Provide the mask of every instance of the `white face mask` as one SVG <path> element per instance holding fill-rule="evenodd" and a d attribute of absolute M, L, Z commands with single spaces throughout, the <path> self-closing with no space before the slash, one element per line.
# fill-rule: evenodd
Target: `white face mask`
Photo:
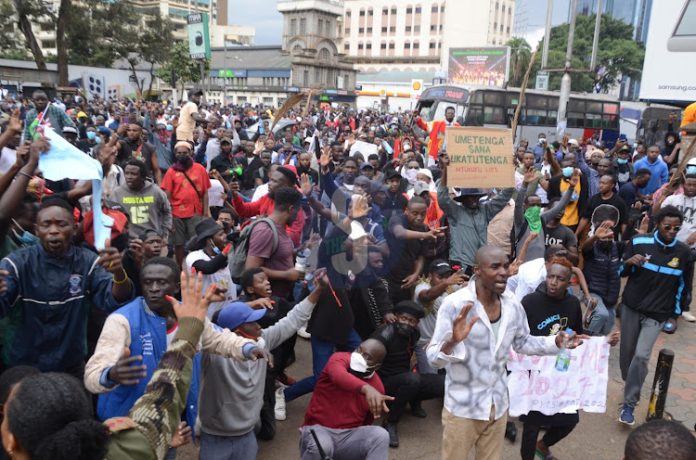
<path fill-rule="evenodd" d="M 404 174 L 406 178 L 411 184 L 415 183 L 418 170 L 416 169 L 407 169 L 404 173 Z"/>
<path fill-rule="evenodd" d="M 367 379 L 371 378 L 375 372 L 374 370 L 368 373 L 368 366 L 367 362 L 362 354 L 356 351 L 351 353 L 350 362 L 350 369 L 356 373 L 360 378 Z"/>

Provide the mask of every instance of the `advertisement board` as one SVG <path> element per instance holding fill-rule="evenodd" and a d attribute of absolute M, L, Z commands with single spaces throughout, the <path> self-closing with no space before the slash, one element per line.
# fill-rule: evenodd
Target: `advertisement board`
<path fill-rule="evenodd" d="M 481 48 L 450 48 L 448 63 L 448 82 L 454 84 L 483 86 L 502 87 L 508 78 L 509 59 L 510 51 L 508 47 L 483 47 Z"/>
<path fill-rule="evenodd" d="M 640 99 L 659 101 L 696 101 L 696 0 L 663 0 L 653 2 L 646 44 L 646 49 L 640 88 Z"/>
<path fill-rule="evenodd" d="M 211 54 L 210 39 L 208 27 L 209 20 L 207 13 L 195 13 L 187 15 L 189 50 L 191 58 L 196 59 L 211 59 Z"/>
<path fill-rule="evenodd" d="M 514 187 L 514 167 L 512 155 L 513 147 L 511 129 L 476 127 L 447 127 L 446 131 L 447 151 L 451 162 L 447 170 L 447 186 L 473 188 Z"/>

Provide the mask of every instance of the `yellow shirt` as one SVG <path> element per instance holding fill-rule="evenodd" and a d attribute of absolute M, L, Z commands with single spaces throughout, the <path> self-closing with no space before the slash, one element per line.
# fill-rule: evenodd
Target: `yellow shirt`
<path fill-rule="evenodd" d="M 579 221 L 579 217 L 578 200 L 580 195 L 581 187 L 579 180 L 575 187 L 575 193 L 576 197 L 575 201 L 571 201 L 566 205 L 564 213 L 560 221 L 561 224 L 567 226 L 574 226 L 578 225 Z M 559 188 L 562 195 L 569 188 L 570 184 L 565 180 L 561 179 Z"/>

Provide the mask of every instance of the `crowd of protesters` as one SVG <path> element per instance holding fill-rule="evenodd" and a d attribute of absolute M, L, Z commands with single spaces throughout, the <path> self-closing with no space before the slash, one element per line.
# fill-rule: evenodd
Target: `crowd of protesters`
<path fill-rule="evenodd" d="M 696 321 L 689 311 L 696 240 L 696 161 L 685 158 L 676 124 L 661 145 L 629 145 L 623 136 L 609 149 L 596 138 L 519 141 L 511 155 L 516 166 L 512 187 L 494 190 L 451 186 L 447 181 L 448 151 L 415 112 L 390 113 L 317 105 L 277 108 L 204 104 L 201 90 L 191 90 L 185 103 L 85 100 L 80 97 L 51 98 L 40 89 L 27 98 L 2 100 L 0 173 L 0 292 L 2 436 L 5 457 L 26 459 L 175 458 L 177 448 L 199 438 L 201 459 L 256 459 L 259 440 L 272 440 L 294 399 L 312 392 L 299 437 L 301 459 L 385 459 L 399 444 L 399 422 L 405 417 L 428 418 L 421 401 L 443 399 L 442 458 L 502 458 L 503 439 L 516 430 L 508 416 L 507 363 L 509 349 L 532 355 L 556 355 L 561 347 L 575 348 L 590 336 L 604 336 L 619 348 L 624 397 L 617 421 L 632 426 L 652 350 L 660 332 L 675 333 L 679 320 Z M 42 155 L 52 155 L 46 129 L 53 130 L 102 167 L 102 203 L 93 203 L 90 181 L 44 179 L 39 167 Z M 547 415 L 533 411 L 522 417 L 521 459 L 555 458 L 549 448 L 572 433 L 579 420 L 578 413 Z M 675 447 L 669 459 L 695 458 L 694 445 L 669 424 L 651 427 Z M 312 375 L 290 376 L 298 335 L 311 341 Z M 626 459 L 650 458 L 646 430 L 637 429 L 626 447 Z M 115 221 L 106 245 L 95 241 L 94 207 Z M 443 126 L 457 126 L 453 109 L 447 109 Z"/>

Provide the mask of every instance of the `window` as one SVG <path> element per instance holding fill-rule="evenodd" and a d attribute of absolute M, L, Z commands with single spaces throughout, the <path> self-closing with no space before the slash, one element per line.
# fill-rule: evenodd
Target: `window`
<path fill-rule="evenodd" d="M 436 47 L 436 43 L 434 42 L 430 42 L 429 45 L 429 49 L 435 49 Z"/>
<path fill-rule="evenodd" d="M 305 35 L 306 33 L 306 18 L 302 18 L 300 19 L 299 34 L 301 35 Z"/>
<path fill-rule="evenodd" d="M 349 36 L 351 32 L 351 30 L 348 26 L 347 28 L 346 26 L 344 34 L 347 36 Z"/>
<path fill-rule="evenodd" d="M 438 30 L 441 31 L 443 30 L 443 26 L 444 25 L 440 24 Z"/>
<path fill-rule="evenodd" d="M 359 30 L 359 34 L 364 34 L 365 29 L 364 27 L 360 27 Z"/>
<path fill-rule="evenodd" d="M 44 48 L 56 48 L 56 41 L 54 40 L 44 40 L 42 41 L 41 42 L 41 47 Z"/>
<path fill-rule="evenodd" d="M 412 28 L 411 26 L 406 26 L 405 29 L 406 32 L 409 33 L 411 32 Z"/>
<path fill-rule="evenodd" d="M 419 6 L 415 8 L 415 13 L 417 14 L 421 14 L 422 8 Z"/>
<path fill-rule="evenodd" d="M 406 10 L 406 14 L 411 14 L 413 13 L 413 9 L 412 7 L 408 7 Z"/>
<path fill-rule="evenodd" d="M 348 18 L 352 17 L 351 16 L 351 10 L 347 10 L 345 16 Z"/>
<path fill-rule="evenodd" d="M 386 7 L 382 9 L 382 15 L 388 15 L 389 12 L 388 7 L 387 9 Z"/>
<path fill-rule="evenodd" d="M 437 25 L 430 25 L 430 31 L 433 32 L 437 30 Z"/>
<path fill-rule="evenodd" d="M 331 59 L 331 54 L 328 49 L 324 48 L 323 48 L 319 51 L 318 56 L 321 61 L 330 61 Z"/>
<path fill-rule="evenodd" d="M 390 10 L 391 15 L 396 15 L 397 13 L 397 9 L 393 7 L 392 9 L 391 7 L 391 12 Z"/>
<path fill-rule="evenodd" d="M 348 53 L 349 51 L 349 43 L 345 43 L 344 45 L 344 49 L 345 53 Z"/>
<path fill-rule="evenodd" d="M 369 50 L 373 49 L 372 48 L 372 44 L 371 43 L 367 43 L 366 45 L 366 49 Z"/>
<path fill-rule="evenodd" d="M 431 13 L 437 13 L 439 9 L 440 8 L 436 5 L 432 5 L 431 9 Z"/>
<path fill-rule="evenodd" d="M 413 48 L 414 50 L 419 49 L 419 42 L 415 41 L 413 44 Z"/>
<path fill-rule="evenodd" d="M 411 46 L 410 42 L 406 42 L 404 46 L 404 47 L 406 50 L 410 50 Z"/>
<path fill-rule="evenodd" d="M 385 26 L 386 27 L 381 27 L 381 32 L 383 33 L 387 33 L 388 28 Z"/>
<path fill-rule="evenodd" d="M 368 16 L 373 16 L 373 9 L 372 8 L 368 9 L 368 13 L 367 11 Z"/>
<path fill-rule="evenodd" d="M 395 44 L 394 42 L 390 42 L 389 44 L 389 48 L 390 50 L 394 50 L 395 48 Z"/>
<path fill-rule="evenodd" d="M 303 73 L 303 82 L 302 84 L 306 86 L 307 85 L 309 85 L 309 70 L 304 70 Z"/>
<path fill-rule="evenodd" d="M 315 68 L 314 75 L 314 82 L 317 83 L 321 82 L 321 69 L 319 68 Z"/>
<path fill-rule="evenodd" d="M 365 15 L 365 10 L 363 9 L 361 9 L 359 13 L 360 18 L 361 17 L 364 17 Z"/>
<path fill-rule="evenodd" d="M 415 27 L 414 25 L 414 33 L 420 33 L 420 25 L 416 25 Z"/>
<path fill-rule="evenodd" d="M 387 49 L 387 44 L 384 42 L 383 41 L 380 45 L 380 49 L 384 50 Z"/>
<path fill-rule="evenodd" d="M 503 107 L 492 107 L 484 106 L 483 111 L 483 118 L 484 124 L 506 124 L 505 111 Z"/>
<path fill-rule="evenodd" d="M 263 103 L 266 105 L 273 105 L 273 97 L 263 97 Z"/>
<path fill-rule="evenodd" d="M 366 34 L 371 34 L 373 32 L 373 28 L 371 27 L 367 27 L 366 32 L 368 33 Z"/>
<path fill-rule="evenodd" d="M 444 13 L 445 9 L 445 7 L 443 4 L 440 8 L 440 13 Z"/>
<path fill-rule="evenodd" d="M 324 21 L 321 19 L 319 19 L 318 22 L 318 35 L 322 36 L 323 35 Z"/>
<path fill-rule="evenodd" d="M 358 50 L 363 50 L 364 46 L 362 42 L 361 41 L 358 45 Z"/>
<path fill-rule="evenodd" d="M 290 30 L 290 34 L 294 36 L 295 35 L 297 35 L 297 20 L 295 19 L 291 19 Z"/>
<path fill-rule="evenodd" d="M 390 25 L 389 30 L 390 35 L 391 33 L 395 33 L 396 28 L 395 26 L 391 26 Z"/>

